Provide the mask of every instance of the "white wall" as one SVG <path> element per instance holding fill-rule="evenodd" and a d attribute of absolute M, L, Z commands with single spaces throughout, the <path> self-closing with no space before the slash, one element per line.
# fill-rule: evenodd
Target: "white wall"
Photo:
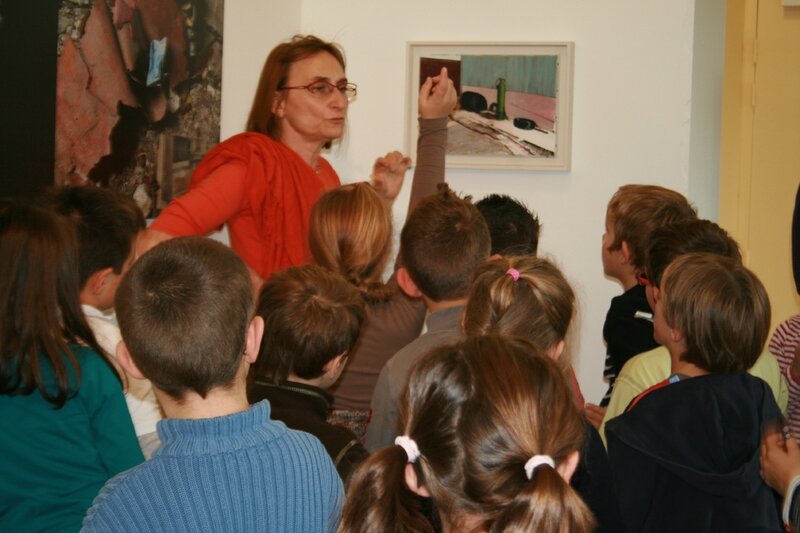
<path fill-rule="evenodd" d="M 510 0 L 494 4 L 449 1 L 411 0 L 402 3 L 377 0 L 306 0 L 301 1 L 226 0 L 222 138 L 241 130 L 263 58 L 274 44 L 298 31 L 341 42 L 347 53 L 348 77 L 359 85 L 359 98 L 351 108 L 346 138 L 328 157 L 345 182 L 367 178 L 375 156 L 403 146 L 406 91 L 406 43 L 413 40 L 472 41 L 575 41 L 572 166 L 569 172 L 448 170 L 447 179 L 453 188 L 479 198 L 494 191 L 519 197 L 538 213 L 543 225 L 540 251 L 556 260 L 575 287 L 581 304 L 570 344 L 576 370 L 587 400 L 598 401 L 606 387 L 601 378 L 605 350 L 601 329 L 610 298 L 622 291 L 618 283 L 604 278 L 600 258 L 600 243 L 607 200 L 620 185 L 632 182 L 661 184 L 687 194 L 689 187 L 689 170 L 694 0 L 618 0 L 614 2 L 588 2 L 580 0 Z M 398 226 L 403 221 L 406 197 L 400 197 L 396 211 Z M 273 22 L 261 24 L 260 19 L 273 18 Z"/>

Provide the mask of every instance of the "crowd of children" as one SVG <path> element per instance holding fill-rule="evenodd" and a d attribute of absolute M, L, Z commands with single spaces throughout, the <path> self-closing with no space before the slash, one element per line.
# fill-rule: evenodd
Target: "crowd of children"
<path fill-rule="evenodd" d="M 795 399 L 785 383 L 786 369 L 794 373 L 796 337 L 791 320 L 777 331 L 771 346 L 780 360 L 764 349 L 770 320 L 769 302 L 761 282 L 743 266 L 737 244 L 717 225 L 697 218 L 683 200 L 634 245 L 605 235 L 602 252 L 606 273 L 634 272 L 641 301 L 623 313 L 630 323 L 651 328 L 656 349 L 647 344 L 618 370 L 607 410 L 599 407 L 607 454 L 564 353 L 577 297 L 554 261 L 536 256 L 540 222 L 512 198 L 494 195 L 478 206 L 442 185 L 417 201 L 401 232 L 399 259 L 389 285 L 378 281 L 389 254 L 387 244 L 358 269 L 353 250 L 380 238 L 352 229 L 369 225 L 372 210 L 385 220 L 386 201 L 368 184 L 352 184 L 325 194 L 316 210 L 349 222 L 350 244 L 320 231 L 312 243 L 339 242 L 339 260 L 288 268 L 271 276 L 255 297 L 247 267 L 229 247 L 201 237 L 172 238 L 137 258 L 133 250 L 144 221 L 129 200 L 109 190 L 86 187 L 48 191 L 38 207 L 15 203 L 0 209 L 0 426 L 9 437 L 0 441 L 0 524 L 4 531 L 53 530 L 126 531 L 164 530 L 257 531 L 673 531 L 782 530 L 779 492 L 787 494 L 785 521 L 800 513 L 793 504 L 800 480 L 800 456 L 781 413 Z M 389 357 L 359 350 L 361 338 L 384 305 L 396 299 L 427 309 L 426 330 Z M 333 388 L 358 352 L 385 362 L 372 387 L 366 434 L 353 432 L 352 417 L 336 415 Z M 612 202 L 648 203 L 647 195 L 668 198 L 659 187 L 623 187 Z M 624 217 L 609 210 L 608 232 L 625 236 Z"/>
<path fill-rule="evenodd" d="M 0 463 L 0 531 L 49 531 L 500 532 L 653 532 L 782 531 L 800 520 L 800 384 L 800 318 L 792 318 L 778 329 L 766 351 L 771 309 L 763 284 L 744 265 L 736 242 L 716 224 L 699 218 L 683 194 L 653 185 L 623 185 L 608 203 L 602 247 L 603 272 L 621 283 L 624 293 L 612 300 L 604 326 L 608 392 L 598 405 L 585 402 L 565 349 L 577 296 L 553 259 L 536 257 L 541 226 L 536 216 L 514 198 L 494 194 L 474 204 L 443 184 L 447 116 L 456 104 L 453 85 L 444 69 L 421 85 L 419 157 L 396 264 L 387 283 L 382 278 L 391 254 L 391 206 L 410 162 L 397 152 L 378 161 L 386 167 L 372 183 L 348 184 L 323 193 L 310 212 L 308 243 L 313 263 L 280 269 L 257 285 L 241 257 L 224 245 L 200 236 L 169 238 L 137 257 L 144 221 L 135 204 L 117 192 L 90 186 L 49 191 L 36 205 L 13 203 L 0 207 Z"/>

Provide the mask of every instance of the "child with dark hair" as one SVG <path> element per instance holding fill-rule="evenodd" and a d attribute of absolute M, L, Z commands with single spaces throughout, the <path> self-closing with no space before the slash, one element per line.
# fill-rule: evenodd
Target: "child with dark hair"
<path fill-rule="evenodd" d="M 491 194 L 478 201 L 475 205 L 484 217 L 487 223 L 491 237 L 492 246 L 491 254 L 510 255 L 537 255 L 540 230 L 540 224 L 537 216 L 533 213 L 521 202 L 507 195 Z"/>
<path fill-rule="evenodd" d="M 652 311 L 645 296 L 643 287 L 638 284 L 638 277 L 643 271 L 646 247 L 652 231 L 661 226 L 681 220 L 696 218 L 696 212 L 683 195 L 677 192 L 660 186 L 631 184 L 620 187 L 608 203 L 601 249 L 604 274 L 619 281 L 625 293 L 612 299 L 603 327 L 603 336 L 606 343 L 605 366 L 603 376 L 609 386 L 599 405 L 587 404 L 585 410 L 587 417 L 594 426 L 599 428 L 612 393 L 616 377 L 628 359 L 638 354 L 654 348 L 658 345 L 653 336 Z"/>
<path fill-rule="evenodd" d="M 594 521 L 590 511 L 568 483 L 576 468 L 584 435 L 584 423 L 561 373 L 554 362 L 525 340 L 478 335 L 456 344 L 437 347 L 415 361 L 402 400 L 399 434 L 394 443 L 368 458 L 354 473 L 347 495 L 340 531 L 347 533 L 365 532 L 501 531 L 533 531 L 545 533 L 579 533 L 593 531 Z"/>
<path fill-rule="evenodd" d="M 29 206 L 11 205 L 0 210 L 0 413 L 0 531 L 76 531 L 93 498 L 109 478 L 140 463 L 143 459 L 125 403 L 120 378 L 87 324 L 79 303 L 78 244 L 74 227 L 69 220 L 49 211 Z"/>
<path fill-rule="evenodd" d="M 461 334 L 460 319 L 475 272 L 488 259 L 490 251 L 490 236 L 484 218 L 467 197 L 463 199 L 450 190 L 446 184 L 440 184 L 438 192 L 423 199 L 410 214 L 401 233 L 400 253 L 402 266 L 397 270 L 397 282 L 401 289 L 411 297 L 422 297 L 430 313 L 426 321 L 427 332 L 396 353 L 381 370 L 372 400 L 372 419 L 367 429 L 366 442 L 367 449 L 374 451 L 390 443 L 396 431 L 400 393 L 406 381 L 411 365 L 425 352 L 436 346 L 458 339 Z"/>
<path fill-rule="evenodd" d="M 315 265 L 288 268 L 273 275 L 262 288 L 255 313 L 264 319 L 264 333 L 261 344 L 261 353 L 269 355 L 257 360 L 250 373 L 249 400 L 253 403 L 265 399 L 269 401 L 274 419 L 282 421 L 292 428 L 312 434 L 322 442 L 344 481 L 352 469 L 368 455 L 358 438 L 349 430 L 325 422 L 334 397 L 325 391 L 337 381 L 357 340 L 365 313 L 365 305 L 358 289 L 339 275 Z"/>
<path fill-rule="evenodd" d="M 163 446 L 147 462 L 112 479 L 99 494 L 84 521 L 84 531 L 164 531 L 178 528 L 190 531 L 335 531 L 343 497 L 342 483 L 324 447 L 312 435 L 287 429 L 285 425 L 270 419 L 270 403 L 247 404 L 247 372 L 258 356 L 264 320 L 253 316 L 252 285 L 247 267 L 232 250 L 217 242 L 197 237 L 174 238 L 153 248 L 135 263 L 118 288 L 115 302 L 123 339 L 118 351 L 118 361 L 131 376 L 149 378 L 167 417 L 156 426 Z"/>
<path fill-rule="evenodd" d="M 655 301 L 658 294 L 663 272 L 673 260 L 683 254 L 704 252 L 728 257 L 740 263 L 741 257 L 738 245 L 720 226 L 708 220 L 693 219 L 681 221 L 657 229 L 652 233 L 646 256 L 645 267 L 640 279 L 651 307 L 655 307 Z M 635 356 L 626 363 L 617 377 L 608 408 L 600 430 L 601 436 L 605 437 L 604 428 L 608 421 L 623 413 L 632 400 L 645 390 L 669 377 L 671 364 L 668 350 L 663 345 Z M 788 389 L 781 376 L 781 370 L 775 358 L 768 350 L 764 350 L 748 372 L 764 380 L 770 387 L 781 410 L 785 409 L 788 401 Z"/>
<path fill-rule="evenodd" d="M 782 531 L 776 496 L 759 476 L 759 452 L 762 430 L 779 421 L 782 415 L 766 382 L 746 373 L 760 355 L 769 330 L 770 306 L 766 291 L 756 276 L 734 259 L 704 252 L 679 256 L 665 270 L 656 299 L 654 322 L 655 338 L 670 351 L 672 376 L 639 395 L 622 415 L 608 422 L 606 428 L 609 456 L 627 531 L 654 532 Z"/>
<path fill-rule="evenodd" d="M 79 245 L 80 299 L 82 308 L 99 344 L 113 358 L 121 338 L 113 306 L 114 298 L 121 279 L 133 263 L 136 239 L 145 226 L 143 215 L 133 200 L 113 190 L 91 186 L 57 188 L 49 191 L 43 199 L 46 205 L 73 220 L 76 226 Z M 160 409 L 149 381 L 125 377 L 125 397 L 141 448 L 147 459 L 160 444 L 156 432 L 156 424 L 162 418 Z"/>

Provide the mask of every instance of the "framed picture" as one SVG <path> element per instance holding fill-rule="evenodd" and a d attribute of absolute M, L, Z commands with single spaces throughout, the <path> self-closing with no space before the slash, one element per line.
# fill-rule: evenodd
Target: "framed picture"
<path fill-rule="evenodd" d="M 446 166 L 458 168 L 514 168 L 568 170 L 570 166 L 573 55 L 573 42 L 512 43 L 410 42 L 408 46 L 408 81 L 407 152 L 416 157 L 418 102 L 419 88 L 427 77 L 436 75 L 446 66 L 458 92 L 459 104 L 449 120 Z"/>

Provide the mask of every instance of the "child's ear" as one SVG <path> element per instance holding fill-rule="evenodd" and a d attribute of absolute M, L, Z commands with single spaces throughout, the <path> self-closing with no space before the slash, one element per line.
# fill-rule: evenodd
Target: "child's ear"
<path fill-rule="evenodd" d="M 550 348 L 547 352 L 551 359 L 558 361 L 564 350 L 565 346 L 565 341 L 562 339 L 552 346 Z"/>
<path fill-rule="evenodd" d="M 256 361 L 259 354 L 260 346 L 264 331 L 264 319 L 260 316 L 256 315 L 251 321 L 246 332 L 245 347 L 243 355 L 248 363 L 252 364 Z"/>
<path fill-rule="evenodd" d="M 109 280 L 108 279 L 110 275 L 114 274 L 114 271 L 112 267 L 107 267 L 92 273 L 86 280 L 85 287 L 92 295 L 97 296 L 103 293 Z"/>
<path fill-rule="evenodd" d="M 146 379 L 134 362 L 123 340 L 117 344 L 116 351 L 116 361 L 125 372 L 128 375 L 137 379 Z"/>
<path fill-rule="evenodd" d="M 631 251 L 628 242 L 623 240 L 621 243 L 621 245 L 620 249 L 622 253 L 624 259 L 626 263 L 630 263 L 631 257 Z"/>
<path fill-rule="evenodd" d="M 556 470 L 568 484 L 569 483 L 578 465 L 580 455 L 577 450 L 570 453 L 565 460 L 556 466 Z"/>
<path fill-rule="evenodd" d="M 405 469 L 405 482 L 409 489 L 416 494 L 423 497 L 430 497 L 430 493 L 424 485 L 419 484 L 416 472 L 412 463 L 407 463 Z"/>
<path fill-rule="evenodd" d="M 413 298 L 418 298 L 422 296 L 422 293 L 412 279 L 409 273 L 405 267 L 400 267 L 396 272 L 396 276 L 397 284 L 406 295 Z"/>

